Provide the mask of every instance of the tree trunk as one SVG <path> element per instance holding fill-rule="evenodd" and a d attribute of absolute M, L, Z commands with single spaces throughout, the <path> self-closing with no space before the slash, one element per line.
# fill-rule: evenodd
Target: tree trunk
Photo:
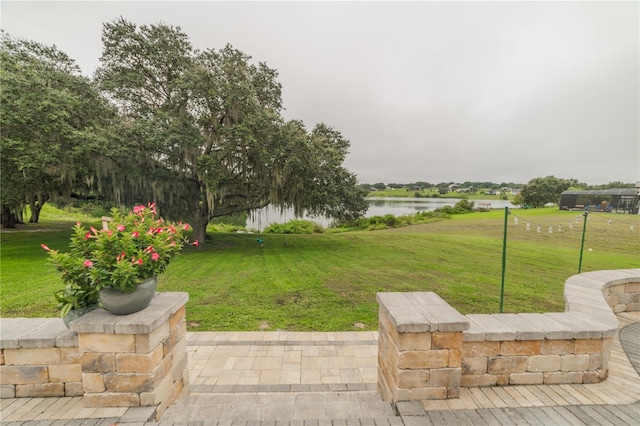
<path fill-rule="evenodd" d="M 29 223 L 38 223 L 42 205 L 39 203 L 31 201 L 30 204 L 31 215 L 29 221 Z"/>
<path fill-rule="evenodd" d="M 14 219 L 15 223 L 19 224 L 23 224 L 24 223 L 23 218 L 23 214 L 24 208 L 22 207 L 18 208 L 11 209 Z"/>
<path fill-rule="evenodd" d="M 1 213 L 1 222 L 2 228 L 15 228 L 16 224 L 15 217 L 13 213 L 10 208 L 6 206 L 2 206 Z"/>
<path fill-rule="evenodd" d="M 31 199 L 29 202 L 31 212 L 31 216 L 29 222 L 32 223 L 38 223 L 41 210 L 43 206 L 49 198 L 47 196 L 42 194 L 38 194 L 37 199 Z"/>
<path fill-rule="evenodd" d="M 191 224 L 193 231 L 192 240 L 197 241 L 199 245 L 204 245 L 206 236 L 206 229 L 208 222 L 208 216 L 205 210 L 206 209 L 198 208 L 194 213 Z"/>

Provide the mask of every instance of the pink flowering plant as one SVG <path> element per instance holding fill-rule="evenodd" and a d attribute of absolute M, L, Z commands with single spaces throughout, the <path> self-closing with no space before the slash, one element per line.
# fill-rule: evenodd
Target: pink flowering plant
<path fill-rule="evenodd" d="M 181 223 L 172 223 L 157 217 L 155 205 L 151 203 L 147 206 L 139 205 L 126 215 L 114 208 L 111 212 L 112 220 L 108 222 L 108 229 L 87 228 L 79 222 L 74 226 L 68 252 L 61 252 L 41 245 L 49 254 L 52 262 L 62 274 L 62 279 L 67 285 L 66 290 L 55 293 L 61 307 L 59 295 L 81 292 L 83 297 L 97 304 L 97 292 L 102 288 L 108 287 L 120 290 L 126 293 L 133 292 L 138 284 L 165 271 L 171 260 L 179 254 L 187 240 L 187 234 L 191 230 L 190 225 Z M 67 301 L 61 311 L 71 304 Z M 199 245 L 196 240 L 192 245 Z"/>

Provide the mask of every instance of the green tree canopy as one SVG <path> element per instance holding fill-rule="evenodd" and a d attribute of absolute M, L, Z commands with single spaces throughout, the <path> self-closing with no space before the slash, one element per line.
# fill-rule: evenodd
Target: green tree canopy
<path fill-rule="evenodd" d="M 349 144 L 338 132 L 320 123 L 310 134 L 299 121 L 285 122 L 281 115 L 281 86 L 277 79 L 277 71 L 263 63 L 253 64 L 250 57 L 229 45 L 219 50 L 196 51 L 180 28 L 161 24 L 139 27 L 121 18 L 104 25 L 102 37 L 104 48 L 96 78 L 103 93 L 115 102 L 124 120 L 119 136 L 123 145 L 119 156 L 116 152 L 105 164 L 98 183 L 100 191 L 114 195 L 119 203 L 128 204 L 153 198 L 167 217 L 186 218 L 194 225 L 194 237 L 204 241 L 205 227 L 212 218 L 260 208 L 270 204 L 342 219 L 360 216 L 366 209 L 365 192 L 357 187 L 355 177 L 342 166 Z"/>
<path fill-rule="evenodd" d="M 555 176 L 549 176 L 545 177 L 540 177 L 532 179 L 524 186 L 521 192 L 521 203 L 535 208 L 542 207 L 548 203 L 557 203 L 561 193 L 569 188 L 571 184 L 569 180 L 553 177 Z"/>
<path fill-rule="evenodd" d="M 52 197 L 69 196 L 73 189 L 91 179 L 92 173 L 89 156 L 93 147 L 105 145 L 98 131 L 113 115 L 90 81 L 79 74 L 79 69 L 73 60 L 55 48 L 24 40 L 17 40 L 3 32 L 2 38 L 0 78 L 2 86 L 0 102 L 0 114 L 2 161 L 1 188 L 2 218 L 3 226 L 11 226 L 14 221 L 21 221 L 23 207 L 29 204 L 31 208 L 31 222 L 37 222 L 41 206 Z"/>

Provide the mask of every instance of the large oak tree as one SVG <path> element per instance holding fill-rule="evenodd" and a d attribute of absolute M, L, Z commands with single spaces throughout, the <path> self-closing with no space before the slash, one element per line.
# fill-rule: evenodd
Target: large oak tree
<path fill-rule="evenodd" d="M 228 45 L 221 49 L 195 50 L 180 28 L 163 24 L 138 26 L 121 18 L 104 25 L 102 37 L 104 48 L 96 78 L 103 93 L 116 104 L 125 123 L 117 131 L 121 149 L 106 155 L 97 183 L 99 192 L 114 194 L 118 202 L 128 204 L 153 199 L 166 216 L 191 220 L 197 239 L 204 240 L 206 225 L 212 218 L 260 208 L 270 204 L 342 219 L 358 217 L 366 211 L 365 192 L 357 187 L 355 176 L 342 166 L 349 144 L 338 131 L 320 123 L 310 133 L 297 121 L 286 122 L 282 117 L 281 85 L 277 80 L 277 71 L 263 63 L 253 64 L 250 57 Z"/>
<path fill-rule="evenodd" d="M 29 205 L 31 212 L 30 222 L 37 222 L 40 210 L 45 202 L 55 197 L 68 197 L 73 190 L 84 187 L 94 174 L 89 166 L 94 160 L 92 154 L 96 147 L 105 147 L 105 141 L 99 130 L 115 116 L 89 79 L 82 77 L 74 61 L 56 48 L 25 40 L 15 39 L 2 32 L 2 46 L 0 50 L 0 79 L 2 87 L 0 92 L 1 164 L 0 200 L 2 205 L 2 226 L 6 227 L 22 221 L 22 212 L 25 205 Z"/>

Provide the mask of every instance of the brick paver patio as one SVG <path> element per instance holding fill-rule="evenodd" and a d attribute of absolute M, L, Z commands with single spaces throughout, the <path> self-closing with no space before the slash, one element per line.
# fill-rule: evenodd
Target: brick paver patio
<path fill-rule="evenodd" d="M 637 425 L 640 417 L 640 377 L 629 358 L 635 362 L 640 360 L 639 325 L 623 329 L 630 324 L 640 323 L 640 312 L 618 314 L 622 336 L 631 355 L 627 356 L 618 338 L 614 339 L 608 378 L 605 382 L 592 385 L 548 385 L 472 388 L 462 389 L 459 399 L 405 403 L 398 404 L 399 417 L 376 394 L 377 332 L 314 333 L 270 332 L 237 333 L 233 332 L 201 332 L 188 334 L 188 346 L 191 395 L 180 400 L 163 414 L 160 425 L 178 424 L 275 425 L 346 425 L 533 424 L 620 424 Z M 84 408 L 81 398 L 24 398 L 4 399 L 0 401 L 0 419 L 2 424 L 31 426 L 66 425 L 159 424 L 147 422 L 153 411 L 146 407 L 128 408 Z"/>

